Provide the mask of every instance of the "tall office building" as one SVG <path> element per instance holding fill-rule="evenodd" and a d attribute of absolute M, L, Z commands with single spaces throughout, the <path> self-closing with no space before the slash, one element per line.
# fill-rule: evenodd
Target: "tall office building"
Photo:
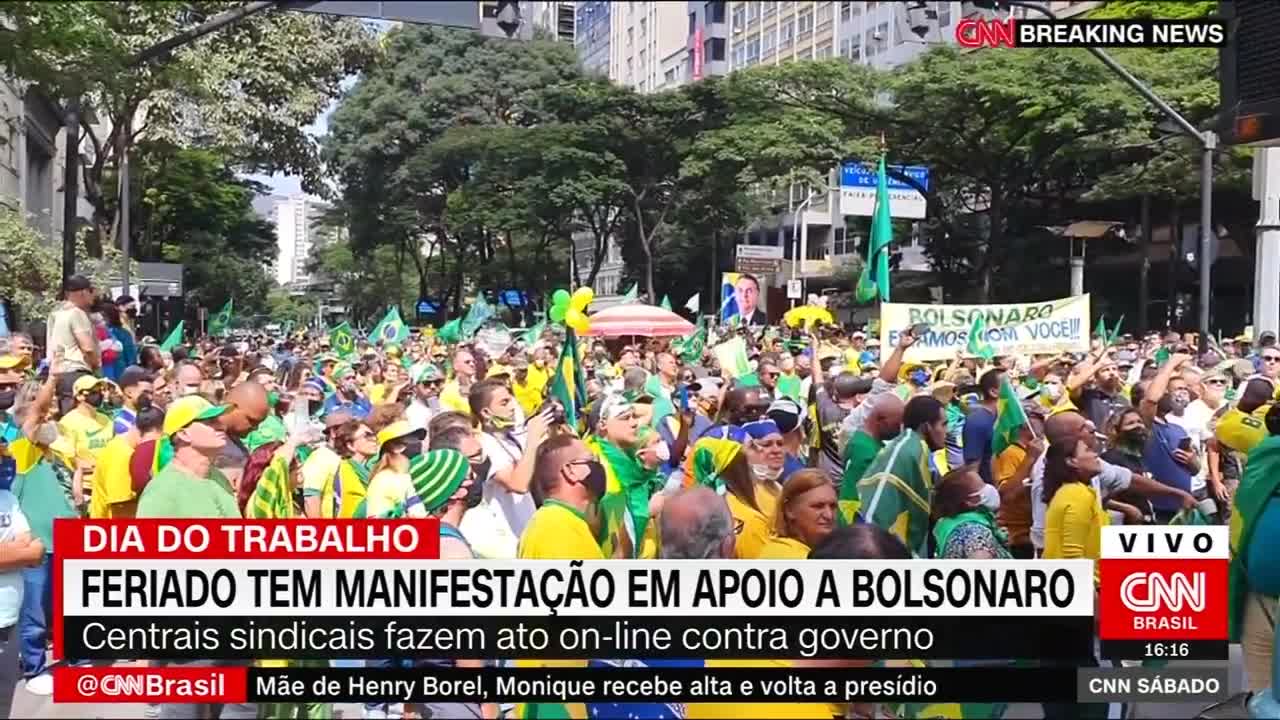
<path fill-rule="evenodd" d="M 575 3 L 570 1 L 532 1 L 520 3 L 523 18 L 533 28 L 545 31 L 558 41 L 575 43 L 576 13 Z"/>
<path fill-rule="evenodd" d="M 304 195 L 292 195 L 276 202 L 274 209 L 277 243 L 277 256 L 275 266 L 276 281 L 283 286 L 294 286 L 305 285 L 310 279 L 307 268 L 323 213 L 330 207 L 327 203 L 310 198 Z"/>

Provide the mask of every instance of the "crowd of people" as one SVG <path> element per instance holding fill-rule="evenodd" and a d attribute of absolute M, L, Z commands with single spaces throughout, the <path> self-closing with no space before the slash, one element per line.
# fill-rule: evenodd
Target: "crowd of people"
<path fill-rule="evenodd" d="M 859 328 L 725 328 L 746 339 L 751 373 L 719 368 L 714 352 L 663 339 L 566 341 L 555 326 L 529 342 L 441 344 L 426 330 L 395 346 L 364 342 L 341 357 L 320 334 L 207 339 L 161 352 L 151 338 L 134 338 L 131 297 L 100 302 L 88 280 L 73 276 L 39 338 L 14 332 L 0 346 L 0 621 L 7 636 L 0 681 L 44 696 L 52 692 L 47 658 L 54 518 L 439 518 L 444 559 L 920 559 L 1099 558 L 1102 527 L 1109 524 L 1232 523 L 1232 633 L 1243 643 L 1250 690 L 1268 687 L 1280 566 L 1267 550 L 1280 531 L 1280 410 L 1275 409 L 1280 358 L 1274 335 L 1217 342 L 1213 353 L 1195 355 L 1194 339 L 1172 333 L 1095 339 L 1090 352 L 1040 357 L 956 357 L 948 363 L 915 363 L 904 359 L 917 338 L 906 328 L 895 347 L 883 348 Z M 654 717 L 857 717 L 890 709 L 816 703 L 805 705 L 692 705 L 658 710 Z M 369 705 L 366 717 L 513 717 L 522 710 L 488 705 Z M 221 707 L 221 717 L 330 717 L 328 706 Z M 571 367 L 585 374 L 585 397 L 568 408 L 552 392 L 556 375 Z M 1009 437 L 1000 416 L 1011 391 L 1027 418 Z M 161 717 L 204 717 L 198 706 L 153 706 Z M 1097 708 L 1046 705 L 1045 717 L 1084 717 Z M 790 666 L 795 660 L 719 661 L 723 665 Z M 426 665 L 480 666 L 484 661 L 421 660 Z M 0 693 L 0 716 L 8 716 L 10 693 Z"/>

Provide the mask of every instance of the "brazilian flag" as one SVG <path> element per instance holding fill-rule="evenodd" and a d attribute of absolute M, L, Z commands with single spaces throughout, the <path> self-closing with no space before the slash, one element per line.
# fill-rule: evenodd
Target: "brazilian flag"
<path fill-rule="evenodd" d="M 923 437 L 913 430 L 906 430 L 882 449 L 857 483 L 857 492 L 862 513 L 867 522 L 877 525 L 895 535 L 917 557 L 929 557 L 927 549 L 933 480 L 929 459 L 930 453 Z"/>
<path fill-rule="evenodd" d="M 334 352 L 344 359 L 355 355 L 356 351 L 354 334 L 348 323 L 344 321 L 330 331 L 330 345 Z"/>
<path fill-rule="evenodd" d="M 566 326 L 565 340 L 555 372 L 549 383 L 549 395 L 560 403 L 564 408 L 567 425 L 577 430 L 578 426 L 579 413 L 586 403 L 586 383 L 584 371 L 578 361 L 575 332 Z"/>
<path fill-rule="evenodd" d="M 222 336 L 226 334 L 230 326 L 233 308 L 233 299 L 229 298 L 220 311 L 209 320 L 209 336 Z"/>
<path fill-rule="evenodd" d="M 385 345 L 404 343 L 409 338 L 409 331 L 402 321 L 397 307 L 392 307 L 375 327 L 369 337 L 371 342 L 376 343 L 380 341 Z"/>

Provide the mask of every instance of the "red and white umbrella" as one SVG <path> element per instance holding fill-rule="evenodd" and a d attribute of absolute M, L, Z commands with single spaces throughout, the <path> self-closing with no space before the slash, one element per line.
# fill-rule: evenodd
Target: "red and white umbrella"
<path fill-rule="evenodd" d="M 584 334 L 588 336 L 613 337 L 633 335 L 655 337 L 682 337 L 692 334 L 695 330 L 695 326 L 674 312 L 655 306 L 643 304 L 628 304 L 615 307 L 590 315 L 590 331 Z"/>

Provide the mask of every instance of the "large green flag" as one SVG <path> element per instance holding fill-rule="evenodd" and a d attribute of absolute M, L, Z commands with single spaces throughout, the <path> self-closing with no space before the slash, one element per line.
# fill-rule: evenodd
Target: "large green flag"
<path fill-rule="evenodd" d="M 570 328 L 566 327 L 565 341 L 556 368 L 549 385 L 549 396 L 554 398 L 564 407 L 566 424 L 577 431 L 579 414 L 586 401 L 586 384 L 585 375 L 578 359 L 575 332 Z"/>
<path fill-rule="evenodd" d="M 527 330 L 523 335 L 522 339 L 525 345 L 531 347 L 536 343 L 541 336 L 546 326 L 546 322 L 542 321 Z"/>
<path fill-rule="evenodd" d="M 895 535 L 918 558 L 928 557 L 927 546 L 931 505 L 932 473 L 929 462 L 931 453 L 922 436 L 913 430 L 907 429 L 882 449 L 857 483 L 860 510 L 866 521 L 877 525 Z"/>
<path fill-rule="evenodd" d="M 409 336 L 409 330 L 403 323 L 397 307 L 392 306 L 379 323 L 374 327 L 369 336 L 370 342 L 375 343 L 381 341 L 384 345 L 399 344 L 405 342 Z"/>
<path fill-rule="evenodd" d="M 231 320 L 233 308 L 233 300 L 229 298 L 220 311 L 210 318 L 208 328 L 210 336 L 221 336 L 226 334 L 229 328 Z"/>
<path fill-rule="evenodd" d="M 986 335 L 987 331 L 984 314 L 978 313 L 975 317 L 968 334 L 967 353 L 981 358 L 989 363 L 995 355 L 994 347 L 987 341 Z"/>
<path fill-rule="evenodd" d="M 354 332 L 346 321 L 331 329 L 329 339 L 331 348 L 336 354 L 345 359 L 354 356 L 356 352 Z"/>
<path fill-rule="evenodd" d="M 477 331 L 491 318 L 495 315 L 495 311 L 485 300 L 482 294 L 477 294 L 466 315 L 462 320 L 460 327 L 461 338 L 467 340 L 474 336 Z"/>
<path fill-rule="evenodd" d="M 674 340 L 671 347 L 680 357 L 683 362 L 688 365 L 695 365 L 701 362 L 702 356 L 706 346 L 707 336 L 707 329 L 704 318 L 700 317 L 695 330 L 693 334 L 685 338 Z"/>
<path fill-rule="evenodd" d="M 1006 374 L 1002 378 L 998 406 L 997 417 L 995 422 L 992 443 L 993 454 L 998 455 L 1011 445 L 1015 444 L 1022 428 L 1027 425 L 1027 417 L 1020 400 Z"/>
<path fill-rule="evenodd" d="M 871 225 L 867 259 L 858 281 L 855 293 L 857 302 L 868 303 L 878 298 L 883 302 L 890 302 L 890 280 L 889 257 L 892 240 L 892 220 L 890 211 L 885 160 L 883 154 L 879 160 L 877 177 L 876 198 Z"/>
<path fill-rule="evenodd" d="M 437 332 L 435 336 L 436 341 L 445 344 L 455 344 L 459 342 L 461 338 L 461 318 L 454 318 L 441 327 Z"/>
<path fill-rule="evenodd" d="M 183 337 L 185 320 L 180 320 L 159 347 L 160 350 L 166 352 L 172 351 L 175 347 L 181 343 Z"/>

